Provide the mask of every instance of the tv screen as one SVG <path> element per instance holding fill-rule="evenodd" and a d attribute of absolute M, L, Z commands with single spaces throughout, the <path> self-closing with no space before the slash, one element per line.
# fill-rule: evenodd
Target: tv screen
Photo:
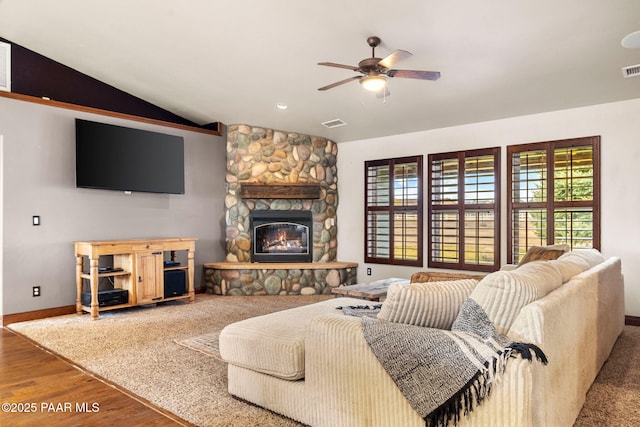
<path fill-rule="evenodd" d="M 90 121 L 80 119 L 76 119 L 76 187 L 126 191 L 177 194 L 184 194 L 184 141 L 182 137 Z"/>

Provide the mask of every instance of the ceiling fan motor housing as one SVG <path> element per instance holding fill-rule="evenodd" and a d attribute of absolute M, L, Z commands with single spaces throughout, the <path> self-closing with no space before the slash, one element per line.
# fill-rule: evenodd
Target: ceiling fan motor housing
<path fill-rule="evenodd" d="M 379 65 L 381 58 L 377 58 L 373 57 L 375 58 L 367 58 L 359 62 L 358 67 L 363 73 L 368 73 L 372 71 L 376 71 L 381 72 L 384 68 Z"/>

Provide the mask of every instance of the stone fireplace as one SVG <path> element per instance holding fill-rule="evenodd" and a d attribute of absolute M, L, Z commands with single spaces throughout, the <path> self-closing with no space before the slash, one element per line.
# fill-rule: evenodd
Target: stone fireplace
<path fill-rule="evenodd" d="M 245 125 L 228 125 L 227 130 L 225 195 L 226 255 L 224 262 L 204 264 L 207 291 L 224 295 L 279 295 L 330 294 L 333 287 L 356 283 L 357 263 L 337 262 L 337 208 L 338 204 L 336 159 L 338 148 L 336 143 L 324 138 Z M 266 228 L 262 237 L 256 235 L 252 228 L 252 217 L 256 213 L 273 218 L 281 217 L 276 222 L 283 223 L 290 222 L 285 218 L 305 212 L 310 221 L 300 228 L 296 225 L 286 228 L 284 235 L 270 235 Z M 303 236 L 305 226 L 308 230 L 306 236 L 308 240 L 306 251 L 301 248 L 305 245 L 298 242 Z M 305 252 L 303 257 L 295 251 Z M 288 258 L 279 258 L 285 254 Z"/>
<path fill-rule="evenodd" d="M 336 261 L 337 253 L 337 224 L 336 215 L 338 202 L 337 185 L 337 144 L 324 138 L 242 125 L 230 125 L 227 131 L 227 161 L 225 211 L 226 225 L 226 262 L 251 262 L 251 232 L 250 215 L 253 210 L 310 211 L 312 215 L 312 262 L 329 262 Z M 304 184 L 315 184 L 320 188 L 316 198 L 295 198 L 295 193 L 283 197 L 255 194 L 251 197 L 242 197 L 242 184 L 265 184 L 266 188 L 277 185 L 286 186 L 290 184 L 294 187 Z"/>

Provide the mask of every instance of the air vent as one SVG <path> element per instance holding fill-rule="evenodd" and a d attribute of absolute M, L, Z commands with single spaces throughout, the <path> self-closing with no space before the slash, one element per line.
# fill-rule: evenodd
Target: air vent
<path fill-rule="evenodd" d="M 624 67 L 622 69 L 623 77 L 626 78 L 638 76 L 640 76 L 640 64 L 636 65 L 635 65 Z"/>
<path fill-rule="evenodd" d="M 320 123 L 324 126 L 328 128 L 333 128 L 343 126 L 348 124 L 340 119 L 334 119 L 324 122 Z"/>
<path fill-rule="evenodd" d="M 7 43 L 0 42 L 0 90 L 7 91 L 11 91 L 10 86 L 11 80 L 10 73 L 11 69 L 10 62 L 11 45 Z"/>

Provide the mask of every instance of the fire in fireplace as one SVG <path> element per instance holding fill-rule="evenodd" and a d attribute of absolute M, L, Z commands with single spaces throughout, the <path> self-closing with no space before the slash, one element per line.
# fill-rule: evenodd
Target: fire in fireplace
<path fill-rule="evenodd" d="M 253 210 L 250 217 L 251 235 L 251 262 L 312 262 L 312 231 L 313 221 L 311 212 L 303 210 L 286 211 L 280 210 Z"/>

